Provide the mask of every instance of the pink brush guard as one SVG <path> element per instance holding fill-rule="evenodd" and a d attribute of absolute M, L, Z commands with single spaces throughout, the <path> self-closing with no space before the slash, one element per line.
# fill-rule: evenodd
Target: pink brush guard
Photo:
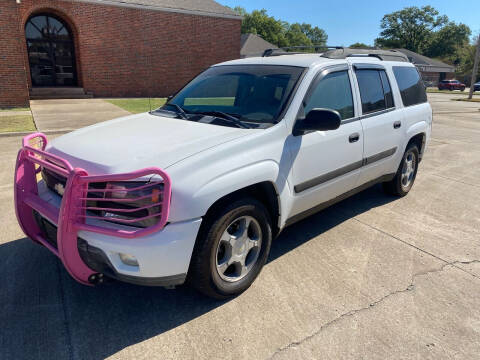
<path fill-rule="evenodd" d="M 15 175 L 15 200 L 16 214 L 19 224 L 26 235 L 47 248 L 61 259 L 65 267 L 72 277 L 82 284 L 89 285 L 88 277 L 96 272 L 86 266 L 78 253 L 77 242 L 77 234 L 79 230 L 84 230 L 117 237 L 132 239 L 148 235 L 162 229 L 167 222 L 171 195 L 171 181 L 168 175 L 159 168 L 151 167 L 128 173 L 108 175 L 90 175 L 84 170 L 80 168 L 75 168 L 66 160 L 45 151 L 47 139 L 43 133 L 34 133 L 23 138 L 22 148 L 18 154 Z M 152 198 L 152 204 L 144 208 L 151 208 L 158 206 L 160 211 L 139 219 L 115 219 L 115 221 L 125 225 L 154 217 L 160 218 L 157 224 L 147 228 L 132 230 L 116 229 L 87 224 L 85 219 L 92 219 L 106 220 L 102 216 L 87 215 L 87 211 L 96 210 L 122 212 L 119 208 L 91 207 L 86 205 L 88 200 L 100 200 L 112 202 L 121 202 L 126 200 L 114 198 L 92 198 L 88 197 L 90 183 L 134 180 L 149 175 L 159 175 L 163 180 L 152 182 L 136 188 L 116 190 L 108 189 L 91 189 L 90 192 L 102 193 L 135 191 L 163 184 L 163 192 L 139 198 Z M 43 167 L 66 178 L 67 180 L 61 205 L 59 209 L 38 197 L 37 175 Z M 58 250 L 47 242 L 35 220 L 32 210 L 35 210 L 57 226 L 57 246 Z M 35 140 L 40 144 L 39 149 L 35 148 L 30 144 Z M 124 208 L 124 214 L 132 211 Z"/>

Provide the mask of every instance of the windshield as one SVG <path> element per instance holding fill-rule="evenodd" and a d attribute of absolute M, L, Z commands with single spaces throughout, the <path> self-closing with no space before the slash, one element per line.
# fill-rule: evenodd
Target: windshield
<path fill-rule="evenodd" d="M 305 68 L 290 66 L 260 65 L 223 65 L 209 68 L 189 83 L 166 104 L 164 108 L 168 109 L 179 106 L 187 114 L 203 114 L 218 116 L 233 116 L 241 122 L 264 123 L 276 123 L 281 113 L 302 73 Z"/>

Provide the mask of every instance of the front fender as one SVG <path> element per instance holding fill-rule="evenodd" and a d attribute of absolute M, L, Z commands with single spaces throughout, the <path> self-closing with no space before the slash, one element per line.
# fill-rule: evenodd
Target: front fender
<path fill-rule="evenodd" d="M 185 187 L 173 188 L 172 200 L 174 199 L 171 206 L 169 220 L 171 222 L 181 221 L 187 219 L 197 218 L 205 215 L 210 206 L 223 197 L 243 188 L 259 183 L 267 181 L 272 182 L 276 188 L 278 194 L 286 187 L 286 179 L 279 176 L 279 166 L 275 161 L 271 160 L 263 161 L 243 166 L 239 168 L 231 170 L 225 173 L 210 177 L 207 179 L 199 182 L 193 187 Z M 191 177 L 195 178 L 195 174 Z"/>

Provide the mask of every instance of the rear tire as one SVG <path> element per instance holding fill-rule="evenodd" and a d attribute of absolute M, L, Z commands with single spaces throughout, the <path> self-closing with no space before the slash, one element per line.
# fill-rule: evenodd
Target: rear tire
<path fill-rule="evenodd" d="M 418 168 L 419 160 L 419 152 L 418 147 L 414 144 L 410 144 L 407 148 L 397 171 L 394 178 L 391 181 L 383 183 L 383 187 L 386 193 L 392 195 L 402 197 L 408 194 L 412 187 L 414 183 L 416 176 Z"/>
<path fill-rule="evenodd" d="M 192 256 L 188 277 L 188 282 L 196 289 L 207 296 L 218 299 L 224 299 L 238 295 L 248 289 L 259 274 L 267 260 L 269 253 L 272 239 L 271 220 L 268 212 L 262 203 L 252 198 L 234 200 L 223 208 L 219 209 L 205 218 L 198 236 Z"/>

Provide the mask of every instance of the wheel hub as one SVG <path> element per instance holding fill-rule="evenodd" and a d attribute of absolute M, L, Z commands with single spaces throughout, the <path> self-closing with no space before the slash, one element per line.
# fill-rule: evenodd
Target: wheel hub
<path fill-rule="evenodd" d="M 218 244 L 216 254 L 216 268 L 219 275 L 223 280 L 231 282 L 238 281 L 247 275 L 253 267 L 258 259 L 261 247 L 262 235 L 260 226 L 257 220 L 250 216 L 243 216 L 234 220 L 226 229 L 223 233 Z"/>
<path fill-rule="evenodd" d="M 408 188 L 412 182 L 415 173 L 415 169 L 416 163 L 415 157 L 412 153 L 408 153 L 406 157 L 405 158 L 404 163 L 402 169 L 401 183 L 403 188 Z"/>

